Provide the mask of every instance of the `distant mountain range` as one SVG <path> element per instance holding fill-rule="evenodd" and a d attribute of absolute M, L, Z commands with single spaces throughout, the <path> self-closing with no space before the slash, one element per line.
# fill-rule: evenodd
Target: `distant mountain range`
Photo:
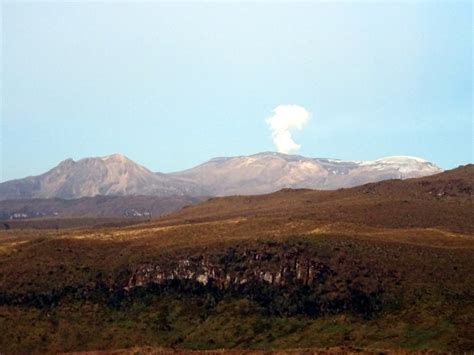
<path fill-rule="evenodd" d="M 314 158 L 270 152 L 266 152 L 248 156 L 216 158 L 188 170 L 172 173 L 155 173 L 120 154 L 94 158 L 87 158 L 76 161 L 69 159 L 62 162 L 56 167 L 41 175 L 0 183 L 0 200 L 7 200 L 49 198 L 74 199 L 101 195 L 106 196 L 157 196 L 161 197 L 178 196 L 223 196 L 241 194 L 245 195 L 269 193 L 285 188 L 306 188 L 327 190 L 351 187 L 367 183 L 390 179 L 402 179 L 432 175 L 443 171 L 439 167 L 423 159 L 403 156 L 389 157 L 372 161 L 346 161 L 331 159 Z"/>

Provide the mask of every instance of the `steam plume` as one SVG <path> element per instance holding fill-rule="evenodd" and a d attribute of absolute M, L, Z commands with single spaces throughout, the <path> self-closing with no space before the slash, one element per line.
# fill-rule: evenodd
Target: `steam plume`
<path fill-rule="evenodd" d="M 278 151 L 286 154 L 293 153 L 299 150 L 301 146 L 293 141 L 290 130 L 301 130 L 308 120 L 309 118 L 309 112 L 303 107 L 296 105 L 278 105 L 273 111 L 273 115 L 265 120 L 267 124 L 268 124 L 272 134 L 273 141 Z"/>

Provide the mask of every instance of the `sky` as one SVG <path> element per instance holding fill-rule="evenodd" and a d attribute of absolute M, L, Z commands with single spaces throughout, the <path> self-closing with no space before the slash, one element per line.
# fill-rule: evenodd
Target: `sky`
<path fill-rule="evenodd" d="M 121 153 L 154 171 L 166 172 L 182 170 L 219 156 L 247 155 L 265 151 L 276 151 L 283 138 L 292 152 L 306 156 L 359 160 L 370 160 L 393 155 L 419 156 L 447 169 L 473 161 L 472 80 L 472 1 L 371 1 L 234 2 L 230 1 L 154 2 L 52 2 L 4 0 L 1 4 L 1 82 L 0 181 L 40 174 L 67 158 L 75 159 Z M 309 113 L 300 125 L 286 125 L 288 133 L 275 134 L 272 117 L 277 116 L 279 107 L 298 107 Z"/>

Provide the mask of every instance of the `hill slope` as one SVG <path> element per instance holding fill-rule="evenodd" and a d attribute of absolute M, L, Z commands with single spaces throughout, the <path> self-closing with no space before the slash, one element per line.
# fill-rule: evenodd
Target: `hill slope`
<path fill-rule="evenodd" d="M 430 177 L 398 181 L 387 181 L 336 191 L 284 190 L 269 195 L 216 198 L 157 220 L 127 227 L 66 230 L 0 230 L 0 347 L 4 353 L 56 352 L 118 349 L 147 346 L 171 348 L 183 353 L 191 349 L 260 349 L 321 348 L 341 346 L 370 351 L 425 350 L 468 352 L 474 349 L 472 337 L 474 320 L 474 233 L 472 213 L 472 196 L 474 166 L 470 165 Z"/>

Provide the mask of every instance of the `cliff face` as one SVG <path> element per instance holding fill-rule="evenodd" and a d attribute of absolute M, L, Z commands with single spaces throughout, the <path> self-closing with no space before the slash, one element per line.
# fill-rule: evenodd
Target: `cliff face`
<path fill-rule="evenodd" d="M 131 275 L 124 289 L 130 292 L 137 287 L 178 289 L 182 292 L 190 292 L 197 289 L 212 293 L 238 295 L 243 295 L 255 300 L 276 313 L 300 313 L 314 315 L 322 313 L 336 313 L 349 310 L 369 316 L 382 306 L 385 292 L 397 284 L 399 275 L 374 263 L 363 263 L 350 257 L 347 253 L 336 250 L 331 257 L 316 254 L 310 245 L 301 243 L 290 244 L 284 243 L 269 242 L 250 247 L 232 247 L 220 253 L 208 253 L 197 255 L 181 255 L 139 265 L 131 270 Z"/>
<path fill-rule="evenodd" d="M 289 250 L 280 251 L 273 253 L 269 250 L 248 249 L 238 250 L 234 248 L 228 249 L 225 255 L 205 255 L 186 257 L 165 264 L 149 263 L 141 265 L 135 270 L 127 286 L 128 289 L 138 286 L 142 286 L 151 283 L 162 283 L 168 280 L 191 280 L 204 285 L 213 285 L 220 289 L 226 289 L 233 286 L 244 285 L 249 283 L 262 282 L 272 285 L 282 286 L 296 282 L 309 286 L 315 282 L 321 281 L 332 271 L 317 258 L 295 247 Z"/>

